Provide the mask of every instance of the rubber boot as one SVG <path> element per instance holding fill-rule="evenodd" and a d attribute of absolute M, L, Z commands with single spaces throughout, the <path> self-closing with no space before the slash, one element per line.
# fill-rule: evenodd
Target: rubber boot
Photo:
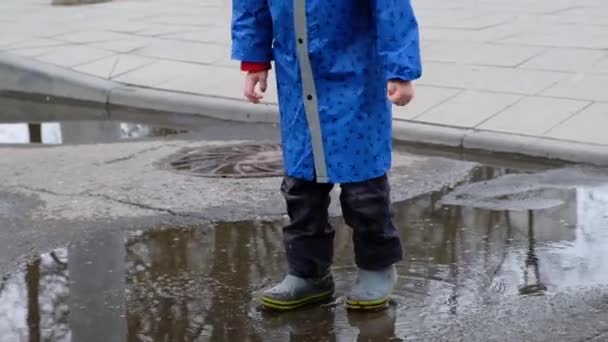
<path fill-rule="evenodd" d="M 397 272 L 394 265 L 386 269 L 379 271 L 371 271 L 360 269 L 355 283 L 351 291 L 348 295 L 346 301 L 347 309 L 352 310 L 363 310 L 378 311 L 387 308 L 389 303 L 389 298 L 397 282 Z"/>
<path fill-rule="evenodd" d="M 272 288 L 264 292 L 260 303 L 267 308 L 277 310 L 291 310 L 313 303 L 321 302 L 330 299 L 333 295 L 335 286 L 332 275 L 330 274 L 322 278 L 301 278 L 288 274 L 281 282 Z"/>

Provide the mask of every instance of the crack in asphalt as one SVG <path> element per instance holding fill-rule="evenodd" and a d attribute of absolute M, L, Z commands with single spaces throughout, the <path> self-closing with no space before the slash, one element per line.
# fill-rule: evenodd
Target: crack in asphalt
<path fill-rule="evenodd" d="M 144 149 L 126 156 L 124 157 L 117 158 L 106 161 L 103 162 L 103 164 L 107 165 L 129 160 L 133 159 L 138 156 L 142 154 L 155 151 L 163 148 L 167 146 L 168 145 L 160 145 L 162 146 L 157 146 Z"/>
<path fill-rule="evenodd" d="M 17 187 L 28 190 L 29 191 L 47 194 L 60 197 L 79 197 L 98 198 L 102 198 L 106 200 L 125 205 L 133 206 L 142 209 L 152 210 L 169 214 L 172 216 L 181 217 L 190 217 L 192 216 L 184 213 L 180 213 L 170 209 L 162 208 L 144 204 L 122 199 L 114 198 L 108 195 L 102 194 L 96 194 L 85 191 L 85 192 L 68 194 L 64 193 L 60 193 L 46 189 L 36 188 L 31 187 L 23 185 L 18 185 Z"/>
<path fill-rule="evenodd" d="M 134 206 L 139 208 L 144 209 L 152 210 L 167 213 L 173 216 L 188 216 L 190 215 L 180 213 L 169 209 L 156 207 L 148 205 L 121 199 L 113 198 L 107 195 L 99 194 L 85 194 L 85 196 L 92 197 L 101 198 L 126 205 Z"/>
<path fill-rule="evenodd" d="M 17 185 L 14 187 L 25 189 L 32 192 L 36 192 L 62 197 L 70 197 L 83 195 L 80 193 L 60 193 L 53 191 L 41 188 L 36 188 L 24 185 Z"/>
<path fill-rule="evenodd" d="M 599 338 L 603 338 L 607 336 L 608 336 L 608 329 L 604 329 L 606 330 L 602 330 L 590 337 L 581 340 L 581 342 L 586 341 L 591 341 L 596 340 Z"/>

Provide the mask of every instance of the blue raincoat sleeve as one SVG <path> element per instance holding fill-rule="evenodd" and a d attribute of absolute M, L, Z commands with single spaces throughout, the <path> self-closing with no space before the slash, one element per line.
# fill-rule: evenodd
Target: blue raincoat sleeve
<path fill-rule="evenodd" d="M 385 75 L 387 80 L 394 79 L 399 79 L 409 81 L 414 80 L 420 77 L 422 72 L 421 60 L 419 42 L 419 36 L 418 23 L 413 10 L 410 0 L 372 0 L 373 6 L 374 18 L 376 23 L 378 51 L 384 65 Z"/>
<path fill-rule="evenodd" d="M 271 14 L 269 9 L 267 0 L 233 0 L 232 25 L 232 59 L 250 62 L 267 62 L 271 61 L 273 55 L 272 51 L 273 31 Z"/>

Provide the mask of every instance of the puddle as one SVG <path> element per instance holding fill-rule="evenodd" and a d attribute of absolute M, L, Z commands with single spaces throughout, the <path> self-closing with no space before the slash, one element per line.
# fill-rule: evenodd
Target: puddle
<path fill-rule="evenodd" d="M 199 116 L 147 111 L 131 108 L 115 108 L 110 115 L 106 108 L 90 104 L 74 103 L 69 101 L 32 96 L 25 97 L 19 94 L 10 94 L 0 91 L 0 145 L 43 144 L 53 145 L 62 144 L 88 144 L 117 142 L 168 137 L 177 137 L 181 139 L 215 141 L 238 140 L 279 140 L 279 130 L 271 125 L 248 123 L 238 123 Z"/>
<path fill-rule="evenodd" d="M 0 283 L 0 341 L 370 341 L 400 340 L 411 337 L 411 333 L 429 321 L 458 320 L 458 315 L 485 305 L 499 305 L 516 297 L 522 299 L 565 291 L 608 285 L 608 216 L 608 187 L 588 182 L 586 186 L 536 189 L 540 198 L 559 201 L 530 210 L 521 206 L 511 210 L 493 210 L 468 204 L 441 206 L 448 193 L 433 193 L 396 205 L 396 218 L 405 246 L 405 261 L 398 265 L 400 276 L 391 310 L 375 314 L 347 314 L 341 302 L 355 275 L 349 229 L 337 222 L 335 273 L 338 297 L 335 304 L 283 314 L 269 314 L 258 310 L 255 300 L 261 289 L 281 278 L 284 266 L 280 223 L 247 222 L 189 229 L 162 229 L 100 235 L 90 241 L 44 254 Z M 485 194 L 505 195 L 490 183 Z M 549 174 L 544 183 L 558 184 L 554 175 Z M 452 193 L 465 194 L 464 188 Z"/>
<path fill-rule="evenodd" d="M 52 145 L 63 144 L 80 144 L 105 143 L 148 138 L 155 138 L 187 133 L 188 131 L 182 128 L 169 128 L 137 123 L 106 121 L 71 121 L 66 122 L 20 123 L 0 124 L 0 144 L 48 144 Z"/>

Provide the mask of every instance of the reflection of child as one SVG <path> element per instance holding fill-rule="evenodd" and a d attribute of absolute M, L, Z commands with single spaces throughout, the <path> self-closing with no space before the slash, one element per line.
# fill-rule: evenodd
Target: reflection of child
<path fill-rule="evenodd" d="M 390 102 L 397 105 L 407 105 L 414 95 L 412 81 L 421 75 L 418 26 L 409 0 L 233 0 L 232 57 L 242 62 L 241 67 L 246 72 L 245 95 L 250 102 L 258 103 L 266 89 L 269 64 L 273 59 L 276 71 L 281 119 L 283 153 L 286 175 L 281 186 L 291 223 L 283 229 L 289 272 L 283 281 L 263 294 L 262 303 L 267 307 L 286 310 L 330 297 L 335 289 L 330 270 L 332 261 L 334 231 L 328 221 L 329 194 L 334 184 L 341 184 L 341 204 L 346 223 L 354 229 L 355 260 L 359 270 L 358 278 L 347 298 L 347 306 L 352 309 L 380 309 L 385 307 L 396 281 L 395 263 L 402 259 L 401 243 L 392 219 L 389 185 L 386 174 L 391 166 L 392 119 Z"/>

